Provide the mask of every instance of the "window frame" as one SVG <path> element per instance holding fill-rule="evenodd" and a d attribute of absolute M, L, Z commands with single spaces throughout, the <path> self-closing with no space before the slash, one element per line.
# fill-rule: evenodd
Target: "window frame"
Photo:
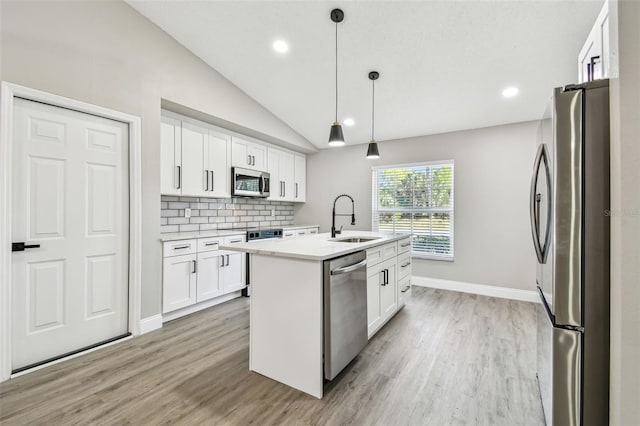
<path fill-rule="evenodd" d="M 444 256 L 436 256 L 421 252 L 415 252 L 412 246 L 411 257 L 423 259 L 450 262 L 455 262 L 455 162 L 452 158 L 447 160 L 429 161 L 408 163 L 372 166 L 371 176 L 372 180 L 371 185 L 372 207 L 371 215 L 372 227 L 374 232 L 379 232 L 378 220 L 374 218 L 382 212 L 397 213 L 438 213 L 438 210 L 449 213 L 451 226 L 450 236 L 451 242 L 451 254 Z M 382 208 L 378 208 L 379 192 L 377 173 L 382 170 L 405 168 L 439 166 L 450 165 L 452 169 L 451 190 L 451 208 L 412 208 L 408 209 Z M 412 240 L 416 237 L 412 230 Z"/>

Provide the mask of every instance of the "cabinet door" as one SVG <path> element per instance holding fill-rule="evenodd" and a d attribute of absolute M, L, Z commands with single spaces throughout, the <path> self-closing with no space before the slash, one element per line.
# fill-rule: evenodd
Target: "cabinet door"
<path fill-rule="evenodd" d="M 209 131 L 207 159 L 207 163 L 205 169 L 208 174 L 208 181 L 206 187 L 208 196 L 213 197 L 227 198 L 230 197 L 230 171 L 229 164 L 230 136 L 214 131 Z"/>
<path fill-rule="evenodd" d="M 279 166 L 280 160 L 279 151 L 275 149 L 269 148 L 267 152 L 268 159 L 267 170 L 270 175 L 270 194 L 268 198 L 270 200 L 282 200 L 282 184 L 279 175 L 280 168 Z"/>
<path fill-rule="evenodd" d="M 384 321 L 392 316 L 397 311 L 397 267 L 396 260 L 395 259 L 384 263 L 384 269 L 386 272 L 387 278 L 387 282 L 385 285 L 381 285 L 380 290 L 380 306 L 382 321 Z"/>
<path fill-rule="evenodd" d="M 208 144 L 208 129 L 188 122 L 183 121 L 182 126 L 182 195 L 189 196 L 207 196 L 206 183 L 207 178 L 204 165 L 205 159 L 205 148 Z"/>
<path fill-rule="evenodd" d="M 232 136 L 232 166 L 235 167 L 250 168 L 251 163 L 249 155 L 247 150 L 248 150 L 247 142 L 241 139 Z"/>
<path fill-rule="evenodd" d="M 163 259 L 163 313 L 165 313 L 191 305 L 196 302 L 196 254 L 168 257 Z"/>
<path fill-rule="evenodd" d="M 161 194 L 172 195 L 181 195 L 181 181 L 180 177 L 181 169 L 181 121 L 172 118 L 163 116 L 161 119 Z"/>
<path fill-rule="evenodd" d="M 220 280 L 220 269 L 223 259 L 219 251 L 211 251 L 209 252 L 199 253 L 197 257 L 197 284 L 196 301 L 199 302 L 219 296 L 223 294 L 222 284 Z"/>
<path fill-rule="evenodd" d="M 294 155 L 288 152 L 281 151 L 279 154 L 279 180 L 282 186 L 282 192 L 281 199 L 287 201 L 294 201 L 295 192 L 294 183 Z"/>
<path fill-rule="evenodd" d="M 223 283 L 224 294 L 245 288 L 245 263 L 246 255 L 243 253 L 227 251 L 229 252 L 225 252 L 225 265 L 221 270 L 221 279 Z"/>
<path fill-rule="evenodd" d="M 266 165 L 267 157 L 267 147 L 257 144 L 250 143 L 248 146 L 248 153 L 251 159 L 251 168 L 256 170 L 263 171 L 267 170 L 267 163 Z"/>
<path fill-rule="evenodd" d="M 266 146 L 247 141 L 243 139 L 235 137 L 232 137 L 232 165 L 235 167 L 240 167 L 254 170 L 265 171 L 267 170 L 267 150 Z"/>
<path fill-rule="evenodd" d="M 380 302 L 380 290 L 381 286 L 384 281 L 383 273 L 378 264 L 376 266 L 367 270 L 368 275 L 367 280 L 367 306 L 368 336 L 371 337 L 373 333 L 383 321 Z"/>
<path fill-rule="evenodd" d="M 295 155 L 294 174 L 294 201 L 299 202 L 306 202 L 306 157 L 301 155 Z"/>

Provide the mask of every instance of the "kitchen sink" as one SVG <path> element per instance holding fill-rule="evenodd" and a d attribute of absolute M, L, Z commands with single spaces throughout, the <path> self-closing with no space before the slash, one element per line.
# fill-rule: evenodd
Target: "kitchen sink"
<path fill-rule="evenodd" d="M 379 239 L 382 237 L 347 237 L 345 238 L 339 238 L 333 239 L 330 241 L 338 242 L 359 243 L 363 243 Z"/>

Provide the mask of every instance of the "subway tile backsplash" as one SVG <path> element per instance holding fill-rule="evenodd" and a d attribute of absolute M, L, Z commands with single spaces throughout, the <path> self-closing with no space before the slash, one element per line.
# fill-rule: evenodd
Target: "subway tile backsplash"
<path fill-rule="evenodd" d="M 227 229 L 236 229 L 250 227 L 258 227 L 265 228 L 291 225 L 294 223 L 293 202 L 270 201 L 258 198 L 232 198 L 220 199 L 189 197 L 167 196 L 162 195 L 161 200 L 161 233 Z M 191 208 L 191 218 L 185 218 L 185 208 Z"/>

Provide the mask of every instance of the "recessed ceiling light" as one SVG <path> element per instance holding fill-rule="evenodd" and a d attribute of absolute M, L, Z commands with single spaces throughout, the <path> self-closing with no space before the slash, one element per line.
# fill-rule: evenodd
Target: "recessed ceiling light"
<path fill-rule="evenodd" d="M 273 48 L 276 52 L 280 53 L 284 53 L 288 51 L 289 47 L 288 45 L 285 41 L 281 40 L 277 40 L 273 42 Z"/>
<path fill-rule="evenodd" d="M 347 118 L 343 121 L 346 126 L 353 126 L 355 123 L 355 121 L 351 118 Z"/>
<path fill-rule="evenodd" d="M 509 88 L 505 88 L 502 92 L 502 96 L 506 98 L 510 98 L 515 96 L 519 93 L 519 89 L 516 87 L 507 87 Z"/>

